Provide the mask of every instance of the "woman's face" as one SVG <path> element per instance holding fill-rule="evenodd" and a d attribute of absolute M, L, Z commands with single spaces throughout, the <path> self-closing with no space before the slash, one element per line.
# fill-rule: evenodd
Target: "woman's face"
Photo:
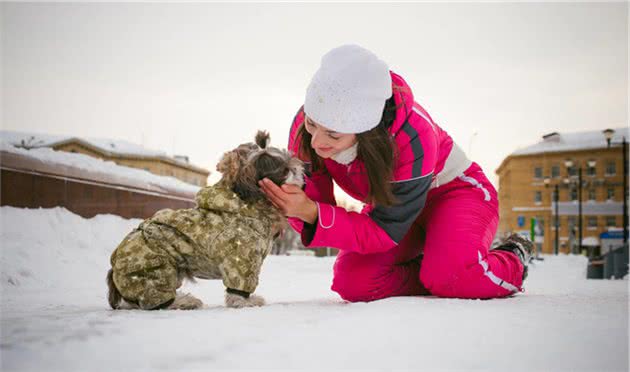
<path fill-rule="evenodd" d="M 305 116 L 305 129 L 312 137 L 311 142 L 311 146 L 320 157 L 325 158 L 329 158 L 354 145 L 356 141 L 356 134 L 344 134 L 333 131 L 317 123 Z"/>

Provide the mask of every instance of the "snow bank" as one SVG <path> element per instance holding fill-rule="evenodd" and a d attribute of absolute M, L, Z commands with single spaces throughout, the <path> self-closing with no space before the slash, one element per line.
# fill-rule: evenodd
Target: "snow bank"
<path fill-rule="evenodd" d="M 198 311 L 112 311 L 107 308 L 105 278 L 110 253 L 118 243 L 139 221 L 106 216 L 83 219 L 61 208 L 30 210 L 4 207 L 0 210 L 1 272 L 1 314 L 0 369 L 4 371 L 199 371 L 241 369 L 344 370 L 451 370 L 532 371 L 537 370 L 628 371 L 628 280 L 585 280 L 586 258 L 578 256 L 546 256 L 531 269 L 526 285 L 527 292 L 510 298 L 484 301 L 414 297 L 397 297 L 371 303 L 346 303 L 330 290 L 334 258 L 271 256 L 264 263 L 258 292 L 267 299 L 268 305 L 262 308 L 234 310 L 223 307 L 223 290 L 220 281 L 200 281 L 185 288 L 204 301 L 208 307 Z"/>
<path fill-rule="evenodd" d="M 109 255 L 126 234 L 138 225 L 142 220 L 136 219 L 127 220 L 115 215 L 98 215 L 89 219 L 85 219 L 63 208 L 43 209 L 25 209 L 9 207 L 1 207 L 0 214 L 2 250 L 0 257 L 0 278 L 3 290 L 39 290 L 43 291 L 60 290 L 80 287 L 91 288 L 102 282 L 109 265 Z"/>

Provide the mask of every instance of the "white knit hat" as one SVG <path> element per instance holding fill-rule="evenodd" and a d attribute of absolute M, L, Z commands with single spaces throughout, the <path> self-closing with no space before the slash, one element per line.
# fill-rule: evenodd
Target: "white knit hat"
<path fill-rule="evenodd" d="M 357 45 L 344 45 L 331 50 L 322 57 L 321 65 L 313 77 L 306 91 L 304 110 L 307 116 L 319 124 L 340 133 L 361 133 L 376 127 L 381 120 L 385 102 L 392 94 L 392 82 L 388 66 L 373 53 Z"/>

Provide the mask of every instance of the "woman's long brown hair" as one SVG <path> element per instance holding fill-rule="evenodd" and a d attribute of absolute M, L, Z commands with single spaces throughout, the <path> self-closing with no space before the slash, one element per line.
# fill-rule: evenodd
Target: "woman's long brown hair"
<path fill-rule="evenodd" d="M 396 201 L 391 189 L 391 181 L 393 174 L 393 169 L 396 156 L 396 147 L 389 133 L 389 129 L 394 121 L 397 108 L 393 96 L 386 101 L 381 120 L 375 128 L 362 133 L 356 134 L 358 143 L 357 158 L 361 159 L 365 167 L 369 183 L 369 190 L 365 202 L 385 206 L 392 206 Z M 324 169 L 323 159 L 319 157 L 311 146 L 312 136 L 306 130 L 303 122 L 299 129 L 296 137 L 301 139 L 298 147 L 300 156 L 311 161 L 311 168 L 313 172 Z"/>

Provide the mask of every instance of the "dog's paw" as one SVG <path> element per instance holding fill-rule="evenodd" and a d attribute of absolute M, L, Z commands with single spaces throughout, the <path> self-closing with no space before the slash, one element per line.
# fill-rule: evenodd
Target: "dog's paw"
<path fill-rule="evenodd" d="M 203 302 L 195 297 L 188 293 L 184 294 L 180 294 L 178 293 L 173 303 L 167 307 L 171 310 L 193 310 L 202 308 Z"/>
<path fill-rule="evenodd" d="M 225 295 L 225 303 L 227 307 L 235 308 L 252 307 L 263 306 L 265 305 L 265 301 L 263 297 L 255 295 L 251 295 L 247 298 L 237 294 L 227 293 Z"/>

